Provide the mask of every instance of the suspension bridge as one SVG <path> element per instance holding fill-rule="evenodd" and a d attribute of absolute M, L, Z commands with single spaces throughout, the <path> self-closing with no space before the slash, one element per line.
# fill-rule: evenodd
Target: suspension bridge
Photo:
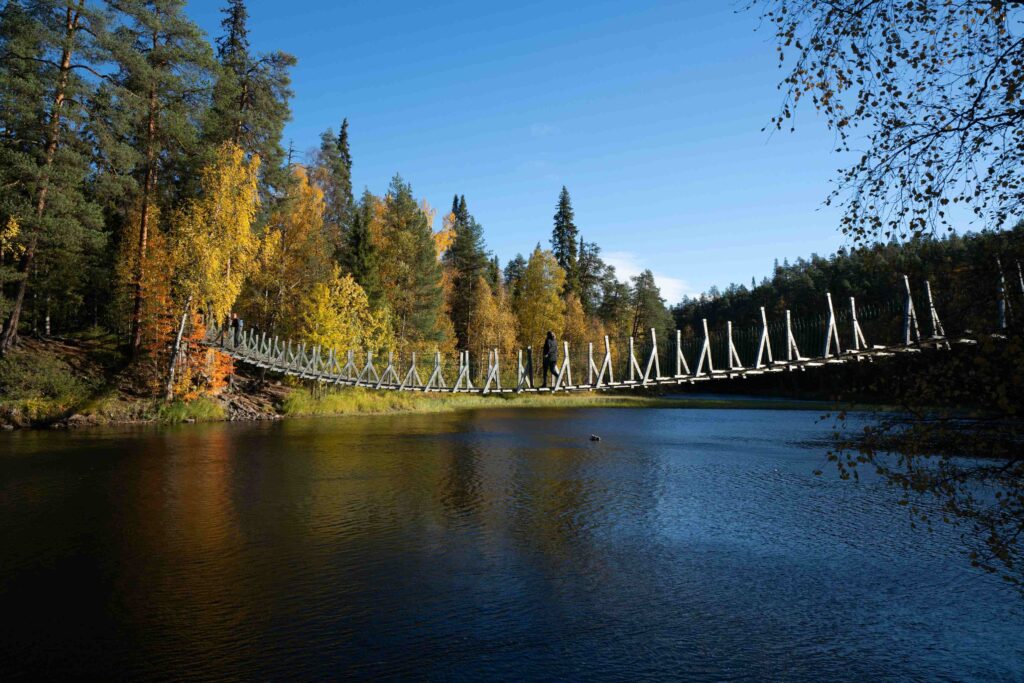
<path fill-rule="evenodd" d="M 731 321 L 713 334 L 704 318 L 696 335 L 684 342 L 681 331 L 660 348 L 655 328 L 641 343 L 629 336 L 619 357 L 613 360 L 613 345 L 606 335 L 596 354 L 593 342 L 573 354 L 565 341 L 550 385 L 539 384 L 531 346 L 520 350 L 503 367 L 498 349 L 488 350 L 486 366 L 479 364 L 477 373 L 472 372 L 469 351 L 458 351 L 455 364 L 448 366 L 437 350 L 428 361 L 412 353 L 400 363 L 393 352 L 386 353 L 386 363 L 371 351 L 325 349 L 277 339 L 251 330 L 235 336 L 234 330 L 211 328 L 205 343 L 244 364 L 275 373 L 330 385 L 361 387 L 380 390 L 491 394 L 502 393 L 591 391 L 681 385 L 782 372 L 807 370 L 828 365 L 867 361 L 898 354 L 949 349 L 952 344 L 974 344 L 975 338 L 947 338 L 934 300 L 930 283 L 924 281 L 920 322 L 909 279 L 903 275 L 903 292 L 895 307 L 887 309 L 901 320 L 901 331 L 885 325 L 876 326 L 879 334 L 889 331 L 889 341 L 871 344 L 865 332 L 864 313 L 852 296 L 839 312 L 830 292 L 821 297 L 824 313 L 811 320 L 795 320 L 787 309 L 781 319 L 770 324 L 765 308 L 760 307 L 760 324 L 735 335 Z M 868 311 L 873 319 L 886 311 L 875 306 Z"/>

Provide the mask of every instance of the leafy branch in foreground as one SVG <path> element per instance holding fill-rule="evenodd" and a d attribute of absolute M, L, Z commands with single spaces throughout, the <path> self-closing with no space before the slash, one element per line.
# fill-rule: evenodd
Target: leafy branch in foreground
<path fill-rule="evenodd" d="M 1019 4 L 999 0 L 943 2 L 895 2 L 888 0 L 751 0 L 747 8 L 759 7 L 762 18 L 774 31 L 784 77 L 780 87 L 785 93 L 780 113 L 771 120 L 775 129 L 790 127 L 799 102 L 809 99 L 838 137 L 838 151 L 859 154 L 851 165 L 839 171 L 836 186 L 826 203 L 838 202 L 843 208 L 842 229 L 858 243 L 954 229 L 954 222 L 971 215 L 997 229 L 1024 209 L 1024 37 L 1014 35 L 1010 28 L 1023 10 Z"/>

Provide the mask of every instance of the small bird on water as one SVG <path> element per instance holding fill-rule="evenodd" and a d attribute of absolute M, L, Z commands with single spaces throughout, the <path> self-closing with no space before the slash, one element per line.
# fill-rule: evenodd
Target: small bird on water
<path fill-rule="evenodd" d="M 593 434 L 591 435 L 590 436 L 590 440 L 595 442 L 599 442 L 601 439 L 601 437 Z"/>

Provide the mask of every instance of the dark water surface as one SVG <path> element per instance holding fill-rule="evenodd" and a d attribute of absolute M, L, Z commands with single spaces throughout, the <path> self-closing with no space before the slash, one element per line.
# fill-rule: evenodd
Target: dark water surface
<path fill-rule="evenodd" d="M 0 677 L 264 679 L 356 678 L 650 680 L 1024 680 L 1024 601 L 994 578 L 969 567 L 951 530 L 913 531 L 893 492 L 876 482 L 858 485 L 811 475 L 824 461 L 821 440 L 829 431 L 814 412 L 594 409 L 573 411 L 490 411 L 443 415 L 297 420 L 275 424 L 187 426 L 173 429 L 0 435 Z"/>

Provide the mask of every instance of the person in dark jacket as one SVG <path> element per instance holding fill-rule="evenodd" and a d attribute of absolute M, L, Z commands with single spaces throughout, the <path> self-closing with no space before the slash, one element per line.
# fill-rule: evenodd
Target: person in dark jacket
<path fill-rule="evenodd" d="M 243 321 L 238 317 L 237 313 L 232 312 L 231 317 L 230 325 L 232 332 L 233 342 L 233 346 L 237 347 L 240 343 L 243 330 Z"/>
<path fill-rule="evenodd" d="M 550 370 L 553 381 L 557 376 L 557 369 L 558 353 L 557 342 L 553 331 L 548 330 L 543 348 L 543 380 L 544 386 L 548 386 L 548 374 Z"/>

